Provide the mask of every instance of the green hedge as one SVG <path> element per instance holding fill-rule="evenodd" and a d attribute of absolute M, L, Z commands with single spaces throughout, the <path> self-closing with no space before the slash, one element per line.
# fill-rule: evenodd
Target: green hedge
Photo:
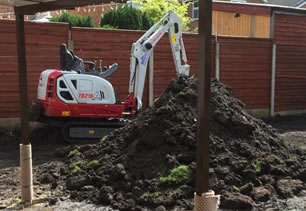
<path fill-rule="evenodd" d="M 51 22 L 66 22 L 71 24 L 71 26 L 76 27 L 89 27 L 93 28 L 94 26 L 94 24 L 92 16 L 90 15 L 87 17 L 82 16 L 77 14 L 71 14 L 67 12 L 64 12 L 63 14 L 59 16 L 55 16 L 50 19 Z"/>
<path fill-rule="evenodd" d="M 142 30 L 146 30 L 150 28 L 153 24 L 153 22 L 151 18 L 145 13 L 138 9 L 127 6 L 123 6 L 118 9 L 113 9 L 108 12 L 101 17 L 101 21 L 100 24 L 102 28 L 110 28 L 125 29 Z"/>

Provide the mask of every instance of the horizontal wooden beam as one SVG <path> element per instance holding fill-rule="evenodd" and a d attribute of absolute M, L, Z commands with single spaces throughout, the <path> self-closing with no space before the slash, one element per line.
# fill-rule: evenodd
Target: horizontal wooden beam
<path fill-rule="evenodd" d="M 124 3 L 127 1 L 125 0 L 54 0 L 56 1 L 47 2 L 43 2 L 35 4 L 24 6 L 14 6 L 15 14 L 17 14 L 32 15 L 38 12 L 43 12 L 55 10 L 64 9 L 73 9 L 76 7 L 80 7 L 84 6 L 97 4 L 97 5 L 109 3 L 113 2 L 116 3 Z"/>

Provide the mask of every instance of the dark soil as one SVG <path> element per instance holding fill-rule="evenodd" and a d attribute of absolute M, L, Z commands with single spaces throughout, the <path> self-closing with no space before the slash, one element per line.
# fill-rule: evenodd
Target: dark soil
<path fill-rule="evenodd" d="M 183 210 L 192 210 L 195 179 L 196 125 L 197 83 L 194 78 L 181 77 L 177 80 L 171 81 L 165 93 L 156 101 L 152 107 L 139 114 L 130 124 L 117 130 L 97 144 L 79 146 L 69 153 L 66 167 L 64 172 L 68 172 L 66 186 L 72 198 L 80 201 L 86 200 L 105 205 L 110 205 L 114 208 L 121 210 L 141 210 L 145 208 L 163 210 L 176 208 Z M 255 208 L 264 209 L 263 207 L 277 199 L 283 199 L 297 195 L 305 189 L 306 173 L 306 154 L 304 150 L 291 145 L 270 126 L 246 113 L 241 102 L 234 98 L 233 90 L 215 81 L 212 81 L 210 106 L 211 110 L 210 161 L 210 186 L 217 194 L 221 194 L 221 207 L 229 209 L 248 209 Z M 169 172 L 173 168 L 181 169 L 178 174 L 170 177 Z"/>
<path fill-rule="evenodd" d="M 297 131 L 306 131 L 306 125 L 305 127 L 306 119 L 306 114 L 302 114 L 298 115 L 290 115 L 286 116 L 276 115 L 275 117 L 267 119 L 264 119 L 265 122 L 271 125 L 281 133 Z"/>
<path fill-rule="evenodd" d="M 34 197 L 34 201 L 46 202 L 48 204 L 50 199 L 50 203 L 54 202 L 54 199 L 58 200 L 63 197 L 69 195 L 64 190 L 64 173 L 63 175 L 65 165 L 63 161 L 65 156 L 57 153 L 57 149 L 61 149 L 66 147 L 63 143 L 56 128 L 43 127 L 32 130 L 30 138 L 32 145 L 33 180 Z M 10 208 L 15 211 L 20 204 L 20 180 L 19 155 L 20 133 L 20 129 L 8 129 L 0 128 L 0 145 L 1 143 L 0 152 L 0 210 Z"/>
<path fill-rule="evenodd" d="M 265 119 L 264 121 L 269 124 L 276 128 L 278 132 L 279 132 L 284 139 L 286 141 L 294 145 L 299 146 L 306 150 L 306 114 L 302 114 L 298 115 L 282 116 L 278 115 L 269 119 Z"/>

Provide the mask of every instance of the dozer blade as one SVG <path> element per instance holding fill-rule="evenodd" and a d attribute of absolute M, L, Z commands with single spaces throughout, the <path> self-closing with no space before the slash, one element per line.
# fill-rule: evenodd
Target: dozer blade
<path fill-rule="evenodd" d="M 124 121 L 116 120 L 109 121 L 105 120 L 106 121 L 78 121 L 70 122 L 70 121 L 65 123 L 62 128 L 61 133 L 64 140 L 65 141 L 69 143 L 83 143 L 94 142 L 100 140 L 106 135 L 110 134 L 113 130 L 121 127 L 124 126 L 125 122 Z"/>

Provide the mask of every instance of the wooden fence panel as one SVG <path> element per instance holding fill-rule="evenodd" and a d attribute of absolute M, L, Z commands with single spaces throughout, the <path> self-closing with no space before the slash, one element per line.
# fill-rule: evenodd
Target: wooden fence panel
<path fill-rule="evenodd" d="M 284 14 L 275 14 L 274 25 L 274 41 L 277 45 L 281 44 L 282 45 L 295 45 L 302 46 L 300 45 L 306 46 L 306 16 L 299 16 Z"/>
<path fill-rule="evenodd" d="M 233 88 L 235 92 L 235 96 L 245 103 L 247 109 L 268 109 L 270 105 L 271 72 L 272 52 L 272 44 L 271 40 L 267 39 L 225 37 L 224 37 L 219 37 L 220 45 L 220 81 L 225 84 Z"/>
<path fill-rule="evenodd" d="M 68 24 L 38 23 L 25 22 L 26 51 L 27 63 L 28 96 L 30 100 L 36 98 L 38 78 L 41 72 L 46 69 L 59 68 L 59 45 L 67 42 L 68 34 Z M 18 72 L 17 52 L 16 43 L 16 28 L 15 21 L 7 20 L 1 20 L 0 23 L 0 91 L 0 117 L 2 118 L 19 116 L 19 95 Z"/>
<path fill-rule="evenodd" d="M 306 110 L 306 36 L 306 16 L 298 16 L 286 14 L 275 14 L 274 39 L 277 47 L 276 56 L 275 101 L 275 110 L 276 112 L 292 110 Z"/>
<path fill-rule="evenodd" d="M 276 69 L 275 100 L 275 111 L 280 111 L 297 110 L 306 109 L 306 52 L 306 46 L 279 45 L 277 45 Z"/>

